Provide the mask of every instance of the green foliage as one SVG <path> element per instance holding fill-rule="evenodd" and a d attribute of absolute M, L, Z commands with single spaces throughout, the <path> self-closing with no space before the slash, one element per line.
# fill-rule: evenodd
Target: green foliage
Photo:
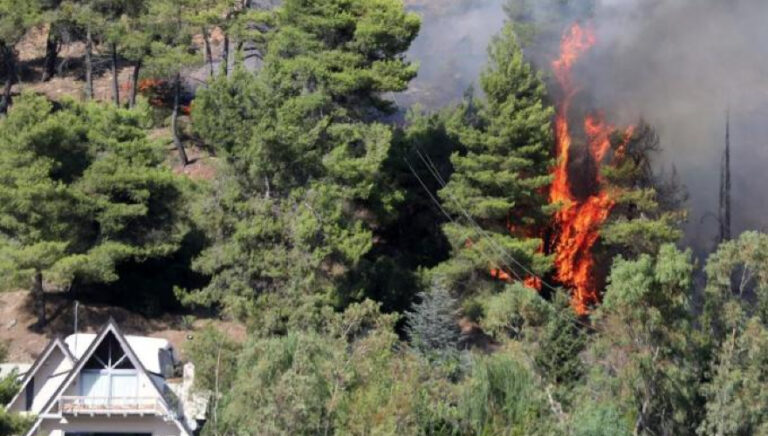
<path fill-rule="evenodd" d="M 703 386 L 703 393 L 706 398 L 706 415 L 698 429 L 698 433 L 703 435 L 712 434 L 728 435 L 761 434 L 768 432 L 768 398 L 765 392 L 766 381 L 768 381 L 768 329 L 757 318 L 750 319 L 740 332 L 735 332 L 725 340 L 718 351 L 713 369 L 713 378 Z"/>
<path fill-rule="evenodd" d="M 0 436 L 12 436 L 22 434 L 33 424 L 33 417 L 25 417 L 19 414 L 8 412 L 4 407 L 0 407 Z M 6 374 L 0 374 L 0 404 L 4 406 L 9 403 L 20 387 L 18 382 L 19 376 L 15 369 L 11 372 Z M 6 343 L 0 342 L 0 362 L 4 362 L 7 356 L 8 348 Z"/>
<path fill-rule="evenodd" d="M 224 333 L 209 324 L 201 330 L 195 332 L 192 340 L 185 343 L 185 354 L 195 365 L 195 388 L 211 392 L 221 392 L 229 389 L 232 385 L 236 368 L 237 356 L 241 349 L 241 345 L 231 339 Z"/>
<path fill-rule="evenodd" d="M 459 407 L 466 434 L 502 434 L 519 435 L 550 434 L 554 431 L 541 388 L 536 384 L 531 370 L 515 358 L 513 354 L 501 353 L 491 356 L 478 358 L 474 363 L 471 376 L 465 383 Z"/>
<path fill-rule="evenodd" d="M 666 180 L 654 174 L 650 160 L 660 151 L 659 138 L 651 126 L 642 121 L 633 128 L 631 136 L 618 132 L 613 135 L 611 142 L 614 151 L 613 164 L 602 167 L 602 172 L 609 190 L 614 193 L 615 204 L 608 219 L 601 232 L 601 240 L 609 249 L 609 256 L 620 254 L 625 257 L 636 257 L 642 254 L 655 254 L 663 244 L 678 242 L 682 236 L 682 226 L 687 216 L 687 212 L 681 208 L 686 198 L 684 191 L 677 181 L 674 172 L 670 179 Z"/>
<path fill-rule="evenodd" d="M 738 239 L 724 243 L 709 257 L 705 270 L 708 278 L 705 294 L 704 314 L 711 334 L 721 340 L 727 332 L 743 326 L 744 320 L 754 316 L 761 320 L 764 324 L 768 324 L 768 252 L 768 235 L 756 232 L 744 232 Z"/>
<path fill-rule="evenodd" d="M 425 354 L 437 353 L 435 354 L 450 353 L 457 350 L 460 333 L 457 316 L 457 302 L 451 295 L 445 284 L 436 281 L 428 293 L 419 294 L 420 302 L 414 305 L 413 311 L 406 314 L 407 324 L 406 331 L 411 340 L 413 346 Z"/>
<path fill-rule="evenodd" d="M 570 388 L 580 383 L 585 370 L 585 366 L 581 356 L 587 344 L 587 334 L 570 304 L 570 300 L 567 294 L 560 292 L 553 299 L 547 322 L 540 330 L 537 335 L 535 341 L 538 346 L 534 353 L 534 360 L 536 368 L 545 380 L 555 386 Z"/>
<path fill-rule="evenodd" d="M 38 273 L 44 275 L 47 283 L 66 286 L 76 278 L 93 282 L 110 282 L 118 279 L 116 268 L 119 262 L 169 256 L 176 250 L 187 231 L 181 220 L 183 184 L 164 166 L 162 149 L 146 138 L 146 115 L 140 112 L 109 108 L 96 104 L 79 104 L 67 100 L 58 109 L 42 97 L 22 95 L 0 127 L 0 162 L 2 185 L 0 196 L 0 264 L 4 287 L 27 286 Z"/>
<path fill-rule="evenodd" d="M 766 257 L 768 250 L 768 236 L 757 232 L 745 232 L 736 239 L 722 243 L 709 258 L 705 269 L 708 279 L 704 295 L 703 320 L 707 349 L 711 363 L 709 380 L 701 387 L 702 394 L 706 400 L 705 415 L 698 429 L 698 434 L 762 434 L 768 431 L 767 403 L 764 386 L 768 377 L 768 329 L 768 271 Z"/>
<path fill-rule="evenodd" d="M 374 210 L 385 209 L 394 197 L 380 190 L 382 164 L 388 157 L 393 134 L 390 127 L 369 120 L 372 112 L 386 111 L 390 104 L 379 97 L 383 92 L 403 90 L 416 71 L 401 55 L 418 31 L 419 18 L 404 12 L 402 4 L 393 0 L 345 2 L 326 0 L 316 3 L 288 0 L 277 10 L 262 70 L 255 77 L 240 69 L 230 77 L 217 77 L 209 89 L 201 92 L 192 115 L 200 123 L 197 131 L 224 159 L 218 176 L 199 205 L 199 222 L 213 243 L 196 261 L 197 270 L 213 276 L 210 285 L 187 296 L 189 301 L 201 304 L 220 304 L 232 314 L 240 317 L 270 308 L 271 318 L 253 316 L 262 331 L 285 331 L 286 327 L 309 323 L 319 307 L 329 304 L 340 305 L 363 298 L 360 288 L 342 289 L 341 285 L 373 247 Z M 215 119 L 223 114 L 231 116 L 227 123 Z"/>
<path fill-rule="evenodd" d="M 13 0 L 2 0 L 0 3 L 0 46 L 12 48 L 24 35 L 27 30 L 39 22 L 41 15 L 41 5 L 39 0 L 32 0 L 21 2 Z"/>
<path fill-rule="evenodd" d="M 34 424 L 34 418 L 30 416 L 24 416 L 6 411 L 5 408 L 0 408 L 0 436 L 14 436 L 23 434 Z"/>
<path fill-rule="evenodd" d="M 545 89 L 543 82 L 524 57 L 511 27 L 506 26 L 489 48 L 490 64 L 481 77 L 481 84 L 486 97 L 485 101 L 469 99 L 456 109 L 449 124 L 452 133 L 459 138 L 464 151 L 453 153 L 451 160 L 455 170 L 447 184 L 439 193 L 443 207 L 457 219 L 444 225 L 444 231 L 453 248 L 452 257 L 436 269 L 436 273 L 462 283 L 469 291 L 480 291 L 483 283 L 491 280 L 488 271 L 492 268 L 505 270 L 508 274 L 523 277 L 529 273 L 510 261 L 510 257 L 521 263 L 526 269 L 540 275 L 546 273 L 551 265 L 551 259 L 539 252 L 542 240 L 528 235 L 537 233 L 537 227 L 549 214 L 545 189 L 551 180 L 549 173 L 552 162 L 550 151 L 553 142 L 551 125 L 552 109 L 544 103 Z M 477 223 L 483 230 L 473 226 L 470 220 Z"/>
<path fill-rule="evenodd" d="M 701 363 L 687 358 L 697 354 L 698 337 L 691 327 L 689 305 L 691 293 L 693 268 L 690 251 L 682 252 L 672 245 L 663 245 L 655 257 L 643 254 L 636 260 L 616 259 L 610 274 L 603 306 L 595 314 L 599 334 L 588 346 L 586 360 L 589 370 L 585 381 L 586 385 L 575 394 L 577 398 L 585 394 L 598 404 L 614 404 L 618 412 L 631 426 L 633 432 L 688 434 L 694 431 L 700 410 L 696 381 L 701 377 Z"/>
<path fill-rule="evenodd" d="M 421 396 L 430 390 L 419 391 L 418 381 L 429 373 L 415 357 L 394 348 L 398 338 L 392 330 L 396 318 L 379 314 L 377 305 L 367 302 L 353 305 L 344 313 L 329 316 L 327 325 L 322 332 L 292 332 L 286 336 L 249 340 L 238 360 L 238 368 L 232 388 L 223 398 L 219 422 L 209 422 L 206 431 L 228 434 L 250 434 L 257 426 L 262 434 L 368 434 L 417 433 L 427 406 Z"/>
<path fill-rule="evenodd" d="M 16 393 L 19 387 L 18 378 L 18 374 L 15 370 L 10 373 L 0 373 L 0 404 L 7 405 Z M 8 346 L 5 342 L 0 342 L 0 362 L 5 362 L 8 352 Z M 1 417 L 0 421 L 2 421 Z"/>
<path fill-rule="evenodd" d="M 542 327 L 551 315 L 552 310 L 546 302 L 531 289 L 519 284 L 515 284 L 506 287 L 504 291 L 488 298 L 481 323 L 484 330 L 499 340 L 507 337 L 520 339 L 524 338 L 531 328 Z"/>

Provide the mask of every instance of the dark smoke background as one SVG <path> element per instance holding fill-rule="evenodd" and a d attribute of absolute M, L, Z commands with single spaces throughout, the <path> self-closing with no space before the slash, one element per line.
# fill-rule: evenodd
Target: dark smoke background
<path fill-rule="evenodd" d="M 587 0 L 516 0 L 529 6 L 529 18 L 543 29 L 543 37 L 528 46 L 527 53 L 546 73 L 559 43 L 559 36 L 567 25 L 576 20 L 593 23 L 598 41 L 575 71 L 589 105 L 604 112 L 608 120 L 618 125 L 632 124 L 642 117 L 657 129 L 664 152 L 656 158 L 656 171 L 669 174 L 675 166 L 690 196 L 687 206 L 690 212 L 685 242 L 702 255 L 714 248 L 717 230 L 717 214 L 721 156 L 724 148 L 726 111 L 730 105 L 733 185 L 733 235 L 751 229 L 768 230 L 768 25 L 768 0 L 597 0 L 592 7 L 583 7 Z M 423 14 L 423 29 L 410 54 L 421 63 L 421 72 L 410 91 L 398 97 L 399 102 L 406 105 L 417 101 L 431 108 L 459 99 L 466 88 L 475 81 L 486 59 L 485 47 L 503 23 L 502 0 L 449 1 L 443 0 L 413 0 L 411 7 Z"/>

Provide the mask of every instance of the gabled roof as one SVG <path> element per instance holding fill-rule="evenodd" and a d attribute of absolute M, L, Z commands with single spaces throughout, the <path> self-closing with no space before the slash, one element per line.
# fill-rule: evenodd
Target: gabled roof
<path fill-rule="evenodd" d="M 169 341 L 165 339 L 140 336 L 125 335 L 124 336 L 134 353 L 139 359 L 146 370 L 157 375 L 163 375 L 163 371 L 162 364 L 160 360 L 160 351 L 165 349 L 174 359 L 178 358 Z M 92 333 L 76 333 L 65 337 L 64 342 L 77 360 L 85 353 L 97 335 Z"/>
<path fill-rule="evenodd" d="M 76 360 L 72 355 L 66 345 L 61 339 L 60 337 L 56 337 L 49 342 L 49 343 L 43 351 L 38 357 L 26 373 L 21 382 L 18 390 L 16 394 L 6 406 L 7 408 L 14 403 L 25 389 L 27 385 L 55 349 L 60 349 L 66 358 L 74 365 Z"/>
<path fill-rule="evenodd" d="M 68 375 L 42 409 L 37 419 L 34 424 L 26 434 L 28 436 L 33 435 L 46 415 L 50 414 L 51 410 L 64 391 L 70 386 L 80 373 L 86 363 L 109 333 L 113 334 L 121 346 L 130 361 L 141 375 L 142 374 L 150 380 L 151 384 L 158 394 L 158 399 L 168 415 L 182 432 L 187 435 L 193 434 L 187 427 L 185 423 L 176 416 L 167 402 L 160 387 L 152 376 L 147 371 L 137 357 L 134 351 L 118 327 L 114 319 L 110 318 L 98 333 L 87 349 L 82 355 Z"/>

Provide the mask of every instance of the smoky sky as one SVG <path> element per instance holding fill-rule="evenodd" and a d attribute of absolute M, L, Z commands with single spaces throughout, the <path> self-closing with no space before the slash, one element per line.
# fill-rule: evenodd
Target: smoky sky
<path fill-rule="evenodd" d="M 502 9 L 503 0 L 411 0 L 406 2 L 410 10 L 417 12 L 422 16 L 422 26 L 419 34 L 413 43 L 408 53 L 409 59 L 418 62 L 420 67 L 418 76 L 411 84 L 408 91 L 397 96 L 398 103 L 407 107 L 417 102 L 431 110 L 459 100 L 467 88 L 476 83 L 480 72 L 487 60 L 487 47 L 492 38 L 502 27 L 506 17 Z"/>
<path fill-rule="evenodd" d="M 597 44 L 580 62 L 574 73 L 586 100 L 616 125 L 632 124 L 642 118 L 656 128 L 664 151 L 655 158 L 655 171 L 669 173 L 674 166 L 688 191 L 689 222 L 686 227 L 686 243 L 702 254 L 712 249 L 715 241 L 721 158 L 725 141 L 726 112 L 730 106 L 733 186 L 733 235 L 746 230 L 768 230 L 768 24 L 768 0 L 598 0 L 591 17 L 565 17 L 564 22 L 579 20 L 591 23 L 596 32 Z M 425 3 L 452 4 L 446 0 L 430 2 L 421 0 L 421 5 L 412 5 L 423 17 L 423 27 L 408 56 L 421 63 L 420 74 L 409 91 L 398 98 L 408 104 L 418 101 L 431 109 L 458 99 L 466 88 L 475 81 L 486 60 L 486 47 L 505 19 L 501 0 L 467 0 L 462 8 L 424 8 Z M 540 53 L 528 53 L 548 75 L 549 62 L 541 62 L 556 52 L 557 40 L 536 45 Z"/>

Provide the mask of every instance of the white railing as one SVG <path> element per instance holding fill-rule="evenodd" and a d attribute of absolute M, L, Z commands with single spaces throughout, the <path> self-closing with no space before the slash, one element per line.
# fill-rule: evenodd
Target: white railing
<path fill-rule="evenodd" d="M 64 396 L 59 398 L 59 410 L 63 414 L 164 414 L 164 409 L 159 399 L 155 397 L 102 397 L 80 396 Z"/>

